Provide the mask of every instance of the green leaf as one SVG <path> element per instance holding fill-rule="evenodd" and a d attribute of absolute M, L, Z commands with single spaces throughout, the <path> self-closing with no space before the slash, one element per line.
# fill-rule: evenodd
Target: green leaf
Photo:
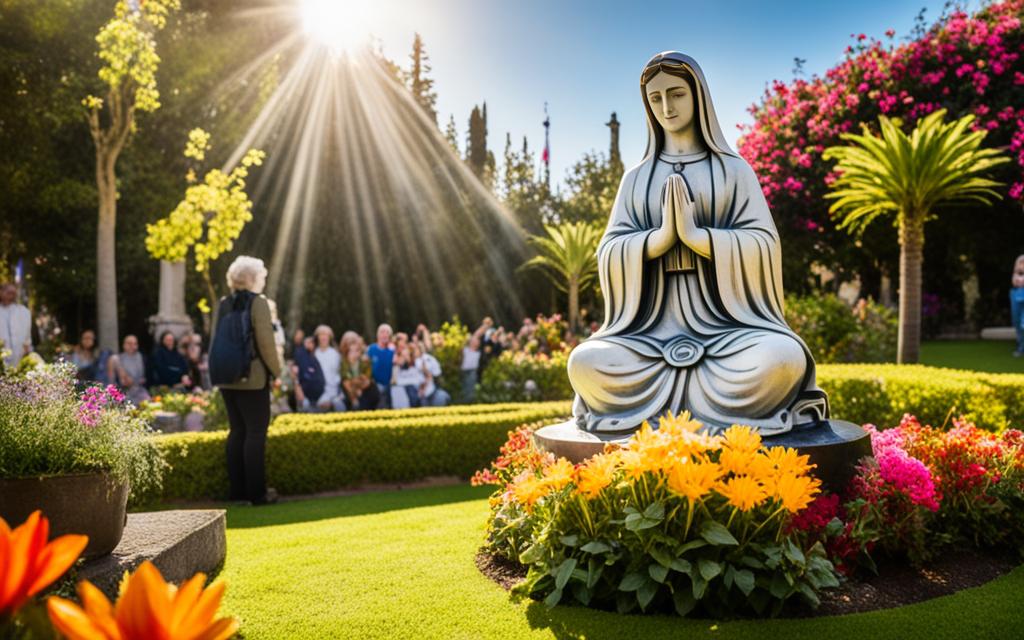
<path fill-rule="evenodd" d="M 814 609 L 820 604 L 820 600 L 812 587 L 806 583 L 800 583 L 797 588 L 797 590 L 808 602 Z"/>
<path fill-rule="evenodd" d="M 648 576 L 642 573 L 636 572 L 628 572 L 623 578 L 618 587 L 620 591 L 628 592 L 635 591 L 641 587 L 645 583 L 649 580 Z"/>
<path fill-rule="evenodd" d="M 790 585 L 786 578 L 786 574 L 779 572 L 773 574 L 769 590 L 770 594 L 776 599 L 783 600 L 788 596 L 792 587 Z"/>
<path fill-rule="evenodd" d="M 722 566 L 716 561 L 704 558 L 698 559 L 698 566 L 699 572 L 702 578 L 707 581 L 710 581 L 722 572 Z"/>
<path fill-rule="evenodd" d="M 539 544 L 534 544 L 523 551 L 520 555 L 519 559 L 522 564 L 533 564 L 539 561 L 543 554 L 543 547 Z"/>
<path fill-rule="evenodd" d="M 659 520 L 659 521 L 664 519 L 665 511 L 664 504 L 660 501 L 656 501 L 648 506 L 643 513 L 644 517 L 650 519 Z"/>
<path fill-rule="evenodd" d="M 652 563 L 648 568 L 648 572 L 651 578 L 658 583 L 664 583 L 669 573 L 669 568 L 666 567 L 658 563 Z"/>
<path fill-rule="evenodd" d="M 588 606 L 592 597 L 591 590 L 586 585 L 579 583 L 573 583 L 572 588 L 574 597 L 584 606 Z"/>
<path fill-rule="evenodd" d="M 806 559 L 804 554 L 795 544 L 792 539 L 787 539 L 785 545 L 783 546 L 783 550 L 787 558 L 793 562 L 802 565 L 806 564 Z"/>
<path fill-rule="evenodd" d="M 637 600 L 641 608 L 645 610 L 656 594 L 659 588 L 659 584 L 655 582 L 649 581 L 644 583 L 637 592 Z M 651 565 L 655 567 L 660 565 Z"/>
<path fill-rule="evenodd" d="M 698 601 L 704 597 L 708 584 L 700 575 L 699 575 L 692 578 L 692 589 L 693 597 Z"/>
<path fill-rule="evenodd" d="M 685 617 L 695 608 L 697 601 L 689 590 L 679 589 L 673 593 L 673 601 L 676 612 L 680 616 Z"/>
<path fill-rule="evenodd" d="M 675 571 L 689 575 L 693 574 L 692 573 L 692 566 L 690 562 L 680 558 L 678 558 L 673 560 L 671 564 L 671 568 Z"/>
<path fill-rule="evenodd" d="M 723 576 L 723 580 L 724 584 L 727 589 L 731 589 L 732 587 L 735 574 L 735 568 L 731 564 L 727 564 Z"/>
<path fill-rule="evenodd" d="M 578 535 L 572 534 L 574 535 L 569 535 L 561 536 L 559 539 L 564 545 L 569 547 L 573 547 L 577 546 L 578 542 Z"/>
<path fill-rule="evenodd" d="M 599 541 L 590 541 L 580 547 L 581 551 L 592 554 L 600 554 L 609 552 L 613 549 L 609 544 Z"/>
<path fill-rule="evenodd" d="M 639 531 L 655 527 L 660 524 L 660 520 L 651 519 L 639 514 L 631 514 L 625 518 L 625 526 L 627 530 L 634 531 Z"/>
<path fill-rule="evenodd" d="M 564 588 L 571 576 L 574 569 L 575 569 L 578 561 L 574 558 L 566 558 L 559 567 L 555 579 L 556 589 L 560 591 Z"/>
<path fill-rule="evenodd" d="M 696 539 L 688 542 L 680 546 L 676 550 L 676 555 L 682 555 L 691 550 L 707 546 L 707 542 L 701 539 Z"/>
<path fill-rule="evenodd" d="M 545 606 L 546 604 L 548 608 L 552 608 L 560 602 L 562 595 L 562 589 L 556 589 L 549 594 L 544 600 Z"/>
<path fill-rule="evenodd" d="M 734 581 L 737 586 L 745 596 L 749 596 L 755 586 L 755 578 L 753 572 L 747 569 L 742 569 L 735 572 Z"/>
<path fill-rule="evenodd" d="M 663 549 L 658 547 L 653 547 L 649 553 L 652 558 L 664 567 L 670 567 L 675 559 L 670 553 Z"/>
<path fill-rule="evenodd" d="M 708 520 L 703 523 L 700 532 L 700 536 L 709 543 L 716 545 L 733 546 L 740 544 L 726 527 L 714 520 Z"/>

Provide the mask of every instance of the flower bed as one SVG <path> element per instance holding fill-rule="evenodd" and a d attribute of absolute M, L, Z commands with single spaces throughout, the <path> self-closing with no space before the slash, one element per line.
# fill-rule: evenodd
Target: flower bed
<path fill-rule="evenodd" d="M 619 610 L 702 612 L 718 617 L 778 614 L 791 598 L 817 606 L 821 590 L 839 586 L 838 576 L 877 570 L 876 558 L 919 566 L 949 549 L 1003 550 L 1018 557 L 1024 549 L 1024 434 L 1017 430 L 990 433 L 961 418 L 948 430 L 924 426 L 908 415 L 898 427 L 881 431 L 869 425 L 875 457 L 863 460 L 854 479 L 842 494 L 822 494 L 805 457 L 783 448 L 761 449 L 759 437 L 748 428 L 734 426 L 718 438 L 699 434 L 700 424 L 684 418 L 663 418 L 663 427 L 655 433 L 645 426 L 624 449 L 610 449 L 577 466 L 534 448 L 529 427 L 512 432 L 498 459 L 474 477 L 474 482 L 499 485 L 492 497 L 486 549 L 491 553 L 526 567 L 529 571 L 514 592 L 544 600 L 550 606 L 566 601 Z"/>

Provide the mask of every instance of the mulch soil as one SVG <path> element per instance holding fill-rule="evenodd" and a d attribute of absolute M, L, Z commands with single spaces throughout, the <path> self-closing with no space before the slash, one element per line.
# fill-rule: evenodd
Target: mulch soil
<path fill-rule="evenodd" d="M 914 567 L 905 562 L 893 560 L 879 563 L 877 576 L 865 572 L 845 581 L 837 588 L 820 592 L 821 604 L 816 610 L 797 605 L 783 614 L 788 617 L 808 617 L 831 616 L 898 607 L 954 593 L 958 591 L 982 585 L 1014 569 L 1019 564 L 1016 556 L 1006 552 L 956 548 L 949 550 L 940 557 L 922 567 Z M 526 576 L 526 566 L 482 550 L 475 557 L 477 567 L 482 573 L 508 591 Z"/>

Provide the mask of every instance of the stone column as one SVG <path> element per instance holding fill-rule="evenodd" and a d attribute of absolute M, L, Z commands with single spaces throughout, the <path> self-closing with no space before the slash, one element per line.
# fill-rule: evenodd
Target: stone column
<path fill-rule="evenodd" d="M 155 338 L 166 330 L 172 331 L 176 337 L 180 337 L 184 334 L 193 330 L 193 324 L 185 309 L 185 261 L 174 262 L 160 261 L 160 272 L 159 306 L 157 314 L 149 318 L 150 328 Z"/>

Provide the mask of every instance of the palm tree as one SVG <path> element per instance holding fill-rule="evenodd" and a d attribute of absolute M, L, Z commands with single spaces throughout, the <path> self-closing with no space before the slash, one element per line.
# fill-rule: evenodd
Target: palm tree
<path fill-rule="evenodd" d="M 969 115 L 948 123 L 944 122 L 945 110 L 939 110 L 923 118 L 909 136 L 899 128 L 898 123 L 884 116 L 880 117 L 881 136 L 875 136 L 862 124 L 862 134 L 843 134 L 842 138 L 851 142 L 851 146 L 836 146 L 825 150 L 824 158 L 838 160 L 835 169 L 839 175 L 826 198 L 836 199 L 829 212 L 840 221 L 839 227 L 858 234 L 877 217 L 889 213 L 895 214 L 901 248 L 900 257 L 898 363 L 917 362 L 919 355 L 924 224 L 935 216 L 936 207 L 943 204 L 974 201 L 987 205 L 1002 196 L 993 189 L 1001 184 L 984 177 L 990 169 L 1009 160 L 1000 150 L 980 148 L 988 131 L 970 129 L 975 116 Z"/>
<path fill-rule="evenodd" d="M 567 293 L 569 310 L 568 319 L 570 328 L 574 330 L 578 328 L 579 314 L 579 294 L 594 284 L 597 274 L 597 248 L 603 232 L 599 226 L 583 222 L 565 222 L 555 226 L 544 225 L 546 235 L 530 236 L 529 241 L 537 250 L 538 254 L 524 264 L 522 268 L 539 268 L 543 270 L 558 289 Z"/>

